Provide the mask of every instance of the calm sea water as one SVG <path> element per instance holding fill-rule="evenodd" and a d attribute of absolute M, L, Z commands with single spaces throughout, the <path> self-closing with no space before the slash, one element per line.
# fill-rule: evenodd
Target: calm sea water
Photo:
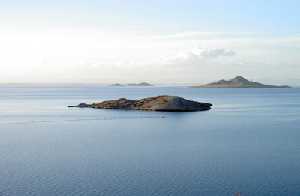
<path fill-rule="evenodd" d="M 81 86 L 58 87 L 8 86 L 1 85 L 0 93 L 0 196 L 231 196 L 238 191 L 243 196 L 300 196 L 300 89 L 199 89 L 179 87 L 149 87 L 145 88 Z M 180 113 L 170 113 L 82 109 L 65 107 L 83 102 L 90 102 L 123 97 L 138 98 L 161 94 L 176 95 L 195 100 L 214 103 L 213 109 L 206 112 Z"/>

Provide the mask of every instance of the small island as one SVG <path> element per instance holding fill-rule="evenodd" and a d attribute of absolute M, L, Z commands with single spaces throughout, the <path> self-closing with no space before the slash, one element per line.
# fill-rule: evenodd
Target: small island
<path fill-rule="evenodd" d="M 128 86 L 153 86 L 153 85 L 147 82 L 141 82 L 139 83 L 130 83 L 126 85 Z"/>
<path fill-rule="evenodd" d="M 121 87 L 124 86 L 144 86 L 142 87 L 149 86 L 153 86 L 153 85 L 147 82 L 142 82 L 138 83 L 133 83 L 123 84 L 117 83 L 110 85 L 113 86 Z"/>
<path fill-rule="evenodd" d="M 234 78 L 229 80 L 225 80 L 223 79 L 216 82 L 214 82 L 207 84 L 195 86 L 193 86 L 191 87 L 198 88 L 290 88 L 290 86 L 284 85 L 268 85 L 257 82 L 250 81 L 247 79 L 241 76 L 238 76 Z"/>
<path fill-rule="evenodd" d="M 203 103 L 185 99 L 181 97 L 174 96 L 162 95 L 163 96 L 150 97 L 142 99 L 136 100 L 130 100 L 125 98 L 121 98 L 117 100 L 109 100 L 101 102 L 95 103 L 90 104 L 82 103 L 76 106 L 67 106 L 70 107 L 88 108 L 101 109 L 111 109 L 134 110 L 154 111 L 169 112 L 186 112 L 203 111 L 210 110 L 212 105 L 211 103 Z"/>

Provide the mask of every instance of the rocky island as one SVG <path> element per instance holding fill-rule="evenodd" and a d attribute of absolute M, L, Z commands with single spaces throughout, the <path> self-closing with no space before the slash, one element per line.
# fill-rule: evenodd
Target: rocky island
<path fill-rule="evenodd" d="M 223 79 L 216 82 L 213 82 L 208 84 L 196 86 L 192 86 L 192 87 L 199 88 L 290 88 L 289 86 L 283 85 L 268 85 L 257 82 L 250 81 L 247 79 L 241 76 L 238 76 L 234 78 L 229 80 L 225 80 Z"/>
<path fill-rule="evenodd" d="M 153 86 L 153 85 L 147 82 L 141 82 L 139 83 L 132 83 L 126 84 L 129 86 Z"/>
<path fill-rule="evenodd" d="M 125 86 L 153 86 L 153 85 L 147 82 L 142 82 L 138 83 L 133 83 L 123 84 L 117 83 L 110 85 L 112 86 L 116 86 L 120 87 Z"/>
<path fill-rule="evenodd" d="M 125 98 L 121 98 L 117 100 L 109 100 L 101 102 L 95 103 L 90 104 L 82 103 L 76 106 L 68 106 L 71 107 L 87 108 L 102 109 L 112 109 L 135 110 L 153 111 L 172 112 L 184 112 L 203 111 L 210 110 L 212 105 L 211 103 L 203 103 L 185 99 L 181 97 L 164 95 L 162 96 L 150 97 L 142 99 L 136 100 L 130 100 Z"/>

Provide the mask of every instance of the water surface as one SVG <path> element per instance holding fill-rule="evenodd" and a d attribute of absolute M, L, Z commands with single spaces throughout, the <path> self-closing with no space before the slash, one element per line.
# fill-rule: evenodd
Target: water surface
<path fill-rule="evenodd" d="M 300 89 L 200 89 L 180 87 L 103 87 L 94 85 L 76 86 L 31 86 L 1 85 L 0 90 L 0 196 L 68 196 L 72 195 L 93 196 L 202 196 L 230 196 L 237 192 L 241 192 L 243 196 L 284 196 L 300 196 Z M 213 109 L 207 112 L 175 113 L 83 109 L 65 107 L 83 102 L 90 102 L 123 97 L 132 98 L 140 98 L 165 94 L 182 96 L 189 99 L 214 103 Z"/>

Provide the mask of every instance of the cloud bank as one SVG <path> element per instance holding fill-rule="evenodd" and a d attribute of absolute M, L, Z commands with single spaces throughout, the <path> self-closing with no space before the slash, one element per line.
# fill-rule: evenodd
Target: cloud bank
<path fill-rule="evenodd" d="M 114 33 L 105 33 L 98 30 L 81 30 L 71 29 L 65 32 L 56 30 L 43 32 L 16 32 L 12 33 L 0 30 L 0 52 L 3 56 L 0 60 L 0 82 L 97 82 L 101 83 L 130 82 L 136 82 L 144 80 L 154 83 L 198 83 L 207 82 L 221 78 L 230 78 L 236 75 L 242 75 L 265 83 L 300 84 L 300 36 L 261 37 L 248 34 L 234 37 L 234 33 L 225 36 L 221 33 L 207 33 L 199 38 L 201 33 L 186 34 L 174 36 L 170 39 L 158 39 L 151 35 L 140 35 L 142 36 Z"/>

